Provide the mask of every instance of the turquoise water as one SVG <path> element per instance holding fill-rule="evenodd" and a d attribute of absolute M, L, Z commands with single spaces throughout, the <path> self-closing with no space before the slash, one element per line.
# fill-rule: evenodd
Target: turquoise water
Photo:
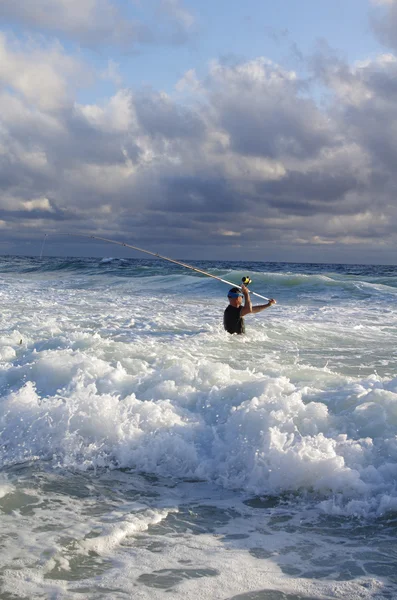
<path fill-rule="evenodd" d="M 229 286 L 162 261 L 119 259 L 81 259 L 0 257 L 0 432 L 1 454 L 0 491 L 0 598 L 159 598 L 166 597 L 274 600 L 306 598 L 397 598 L 397 428 L 396 325 L 397 267 L 386 266 L 197 262 L 193 265 L 237 284 L 249 274 L 252 290 L 277 300 L 276 306 L 246 319 L 246 336 L 230 336 L 222 330 L 222 316 Z"/>

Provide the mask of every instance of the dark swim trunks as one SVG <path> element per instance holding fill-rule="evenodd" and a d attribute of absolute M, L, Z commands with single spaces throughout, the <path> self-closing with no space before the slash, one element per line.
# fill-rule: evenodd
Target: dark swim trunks
<path fill-rule="evenodd" d="M 243 317 L 241 317 L 242 306 L 237 308 L 230 305 L 224 310 L 224 326 L 225 330 L 232 334 L 234 333 L 241 334 L 245 333 L 245 326 Z"/>

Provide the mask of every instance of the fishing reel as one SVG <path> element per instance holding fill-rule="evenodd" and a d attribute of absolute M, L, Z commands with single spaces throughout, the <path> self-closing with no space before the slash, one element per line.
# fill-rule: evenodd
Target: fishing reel
<path fill-rule="evenodd" d="M 247 286 L 251 283 L 252 283 L 252 281 L 248 276 L 244 276 L 243 278 L 242 276 L 242 283 Z"/>

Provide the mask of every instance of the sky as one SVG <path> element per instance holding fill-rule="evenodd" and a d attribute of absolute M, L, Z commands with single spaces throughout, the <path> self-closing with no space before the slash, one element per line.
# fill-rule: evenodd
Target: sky
<path fill-rule="evenodd" d="M 54 256 L 138 256 L 125 249 L 63 234 L 88 234 L 110 238 L 179 259 L 397 264 L 397 0 L 244 0 L 34 0 L 0 0 L 0 255 L 40 255 L 45 235 L 45 253 Z"/>

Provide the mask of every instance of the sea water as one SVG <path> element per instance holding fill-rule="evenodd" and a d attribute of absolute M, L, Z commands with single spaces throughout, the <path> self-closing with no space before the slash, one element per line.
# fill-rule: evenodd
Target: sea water
<path fill-rule="evenodd" d="M 252 278 L 251 290 L 276 299 L 278 304 L 246 319 L 246 336 L 229 335 L 223 330 L 222 317 L 226 302 L 227 285 L 161 260 L 0 257 L 0 599 L 149 599 L 166 598 L 238 600 L 358 599 L 397 598 L 397 268 L 376 266 L 198 262 L 194 266 L 238 284 L 244 274 Z"/>

